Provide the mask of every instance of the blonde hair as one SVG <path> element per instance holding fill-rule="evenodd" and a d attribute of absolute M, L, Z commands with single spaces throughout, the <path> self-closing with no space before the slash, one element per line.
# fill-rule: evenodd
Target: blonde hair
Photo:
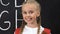
<path fill-rule="evenodd" d="M 38 10 L 40 11 L 41 9 L 41 7 L 39 3 L 35 0 L 28 0 L 24 2 L 23 1 L 22 7 L 26 4 L 35 4 Z M 37 34 L 41 33 L 40 32 L 40 28 L 41 22 L 41 16 L 40 16 L 38 17 L 37 17 L 38 29 Z M 21 30 L 20 34 L 22 34 L 24 28 L 26 24 L 24 20 L 22 23 Z"/>
<path fill-rule="evenodd" d="M 41 7 L 39 3 L 35 0 L 26 0 L 26 1 L 22 3 L 22 7 L 26 4 L 35 4 L 40 12 L 41 8 Z"/>

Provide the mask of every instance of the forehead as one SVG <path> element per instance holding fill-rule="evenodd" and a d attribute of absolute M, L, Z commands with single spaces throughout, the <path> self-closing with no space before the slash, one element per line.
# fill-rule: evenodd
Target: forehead
<path fill-rule="evenodd" d="M 22 10 L 36 10 L 37 8 L 38 7 L 34 4 L 25 4 L 22 6 Z"/>

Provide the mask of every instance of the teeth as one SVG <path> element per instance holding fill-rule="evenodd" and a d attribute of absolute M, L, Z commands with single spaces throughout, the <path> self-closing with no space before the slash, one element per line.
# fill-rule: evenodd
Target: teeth
<path fill-rule="evenodd" d="M 31 20 L 33 18 L 29 18 L 26 20 Z"/>

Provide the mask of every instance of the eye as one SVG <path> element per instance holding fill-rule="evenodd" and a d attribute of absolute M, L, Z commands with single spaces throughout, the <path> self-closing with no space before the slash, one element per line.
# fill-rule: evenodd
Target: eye
<path fill-rule="evenodd" d="M 24 11 L 24 12 L 21 13 L 26 14 L 28 13 Z"/>

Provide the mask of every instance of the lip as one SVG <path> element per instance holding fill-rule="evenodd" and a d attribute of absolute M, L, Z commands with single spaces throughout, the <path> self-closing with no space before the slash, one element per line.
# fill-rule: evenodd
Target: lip
<path fill-rule="evenodd" d="M 31 21 L 31 19 L 26 19 L 27 21 Z"/>
<path fill-rule="evenodd" d="M 28 21 L 29 21 L 33 20 L 30 18 L 25 19 Z"/>

